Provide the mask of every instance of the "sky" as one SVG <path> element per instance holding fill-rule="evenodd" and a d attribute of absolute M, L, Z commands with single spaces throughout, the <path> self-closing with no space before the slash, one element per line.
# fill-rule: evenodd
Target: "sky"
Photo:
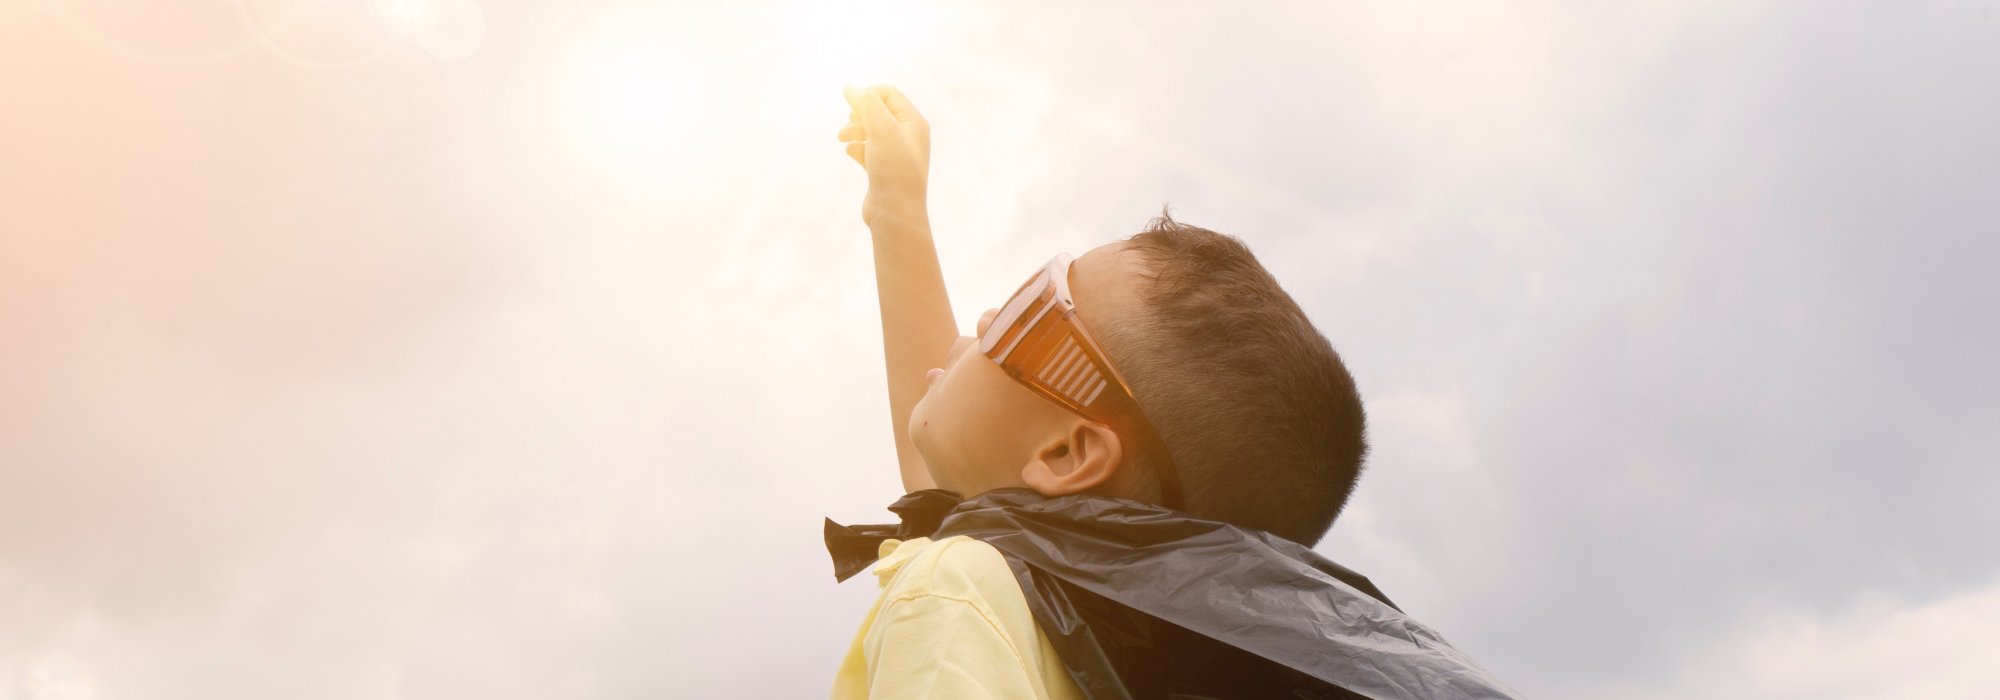
<path fill-rule="evenodd" d="M 1373 450 L 1356 496 L 1317 551 L 1360 572 L 1511 686 L 1533 698 L 1963 698 L 2000 696 L 2000 514 L 1998 494 L 2000 303 L 2000 16 L 1995 2 L 1264 3 L 502 2 L 495 0 L 22 0 L 0 4 L 0 699 L 809 697 L 823 695 L 875 592 L 866 577 L 834 584 L 820 521 L 885 522 L 900 490 L 890 429 L 861 172 L 838 143 L 843 84 L 896 83 L 933 122 L 930 214 L 954 309 L 965 327 L 1043 261 L 1127 236 L 1159 212 L 1245 240 L 1342 354 L 1366 399 Z"/>

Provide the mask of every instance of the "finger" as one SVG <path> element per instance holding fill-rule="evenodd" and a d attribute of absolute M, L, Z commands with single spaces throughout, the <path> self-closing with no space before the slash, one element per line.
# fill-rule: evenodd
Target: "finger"
<path fill-rule="evenodd" d="M 922 151 L 928 152 L 930 148 L 929 127 L 928 123 L 907 97 L 894 85 L 880 84 L 870 88 L 882 97 L 898 123 L 906 126 L 916 138 Z"/>
<path fill-rule="evenodd" d="M 859 123 L 863 124 L 869 134 L 889 134 L 894 132 L 896 121 L 879 94 L 869 90 L 856 90 L 853 95 L 852 102 L 856 111 L 860 113 Z"/>
<path fill-rule="evenodd" d="M 846 151 L 849 156 L 859 164 L 865 167 L 865 162 L 864 158 L 865 150 L 865 144 L 861 143 L 851 143 L 846 146 Z"/>
<path fill-rule="evenodd" d="M 857 96 L 862 90 L 852 85 L 845 85 L 843 88 L 843 96 L 850 107 L 849 121 L 857 123 L 861 123 L 861 117 L 859 107 L 856 101 Z"/>
<path fill-rule="evenodd" d="M 916 109 L 911 101 L 897 88 L 891 85 L 875 85 L 872 90 L 883 99 L 892 114 L 898 122 L 907 122 L 923 119 L 921 113 Z"/>
<path fill-rule="evenodd" d="M 848 123 L 841 128 L 838 133 L 838 139 L 844 142 L 851 141 L 861 141 L 866 139 L 866 131 L 864 127 L 857 123 Z"/>

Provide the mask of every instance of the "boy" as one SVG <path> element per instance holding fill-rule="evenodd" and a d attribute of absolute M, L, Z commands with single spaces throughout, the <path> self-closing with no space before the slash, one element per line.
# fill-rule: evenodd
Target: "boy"
<path fill-rule="evenodd" d="M 1507 697 L 1509 692 L 1426 627 L 1404 616 L 1364 578 L 1310 552 L 1352 492 L 1366 449 L 1362 403 L 1338 355 L 1239 240 L 1161 217 L 1145 232 L 1043 265 L 1008 300 L 981 315 L 973 337 L 958 337 L 926 218 L 929 125 L 904 95 L 890 86 L 846 90 L 852 119 L 838 134 L 870 180 L 862 214 L 873 235 L 892 419 L 904 488 L 900 526 L 826 526 L 840 580 L 872 562 L 882 590 L 836 675 L 833 697 L 1066 698 L 1099 697 Z"/>

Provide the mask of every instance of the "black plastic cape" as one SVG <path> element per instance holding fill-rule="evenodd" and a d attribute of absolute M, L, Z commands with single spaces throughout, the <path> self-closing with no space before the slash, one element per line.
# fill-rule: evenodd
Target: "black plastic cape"
<path fill-rule="evenodd" d="M 1511 698 L 1516 696 L 1430 628 L 1404 614 L 1366 578 L 1301 545 L 1261 531 L 1203 519 L 1143 502 L 1081 494 L 1048 499 L 1027 488 L 1002 488 L 963 501 L 953 492 L 934 488 L 907 494 L 889 508 L 903 519 L 901 524 L 843 526 L 827 519 L 824 534 L 840 582 L 873 564 L 882 540 L 965 535 L 990 543 L 1005 556 L 1043 633 L 1049 638 L 1075 682 L 1088 698 Z"/>

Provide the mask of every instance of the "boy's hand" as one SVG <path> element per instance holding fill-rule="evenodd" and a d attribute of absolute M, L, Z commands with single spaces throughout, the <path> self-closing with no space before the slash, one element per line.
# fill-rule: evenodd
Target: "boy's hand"
<path fill-rule="evenodd" d="M 845 143 L 848 155 L 864 167 L 869 179 L 869 189 L 863 203 L 862 218 L 872 228 L 878 221 L 909 216 L 926 216 L 926 196 L 930 137 L 928 123 L 905 96 L 893 86 L 876 85 L 866 88 L 844 87 L 845 96 L 851 107 L 850 122 L 839 130 L 839 139 Z"/>

